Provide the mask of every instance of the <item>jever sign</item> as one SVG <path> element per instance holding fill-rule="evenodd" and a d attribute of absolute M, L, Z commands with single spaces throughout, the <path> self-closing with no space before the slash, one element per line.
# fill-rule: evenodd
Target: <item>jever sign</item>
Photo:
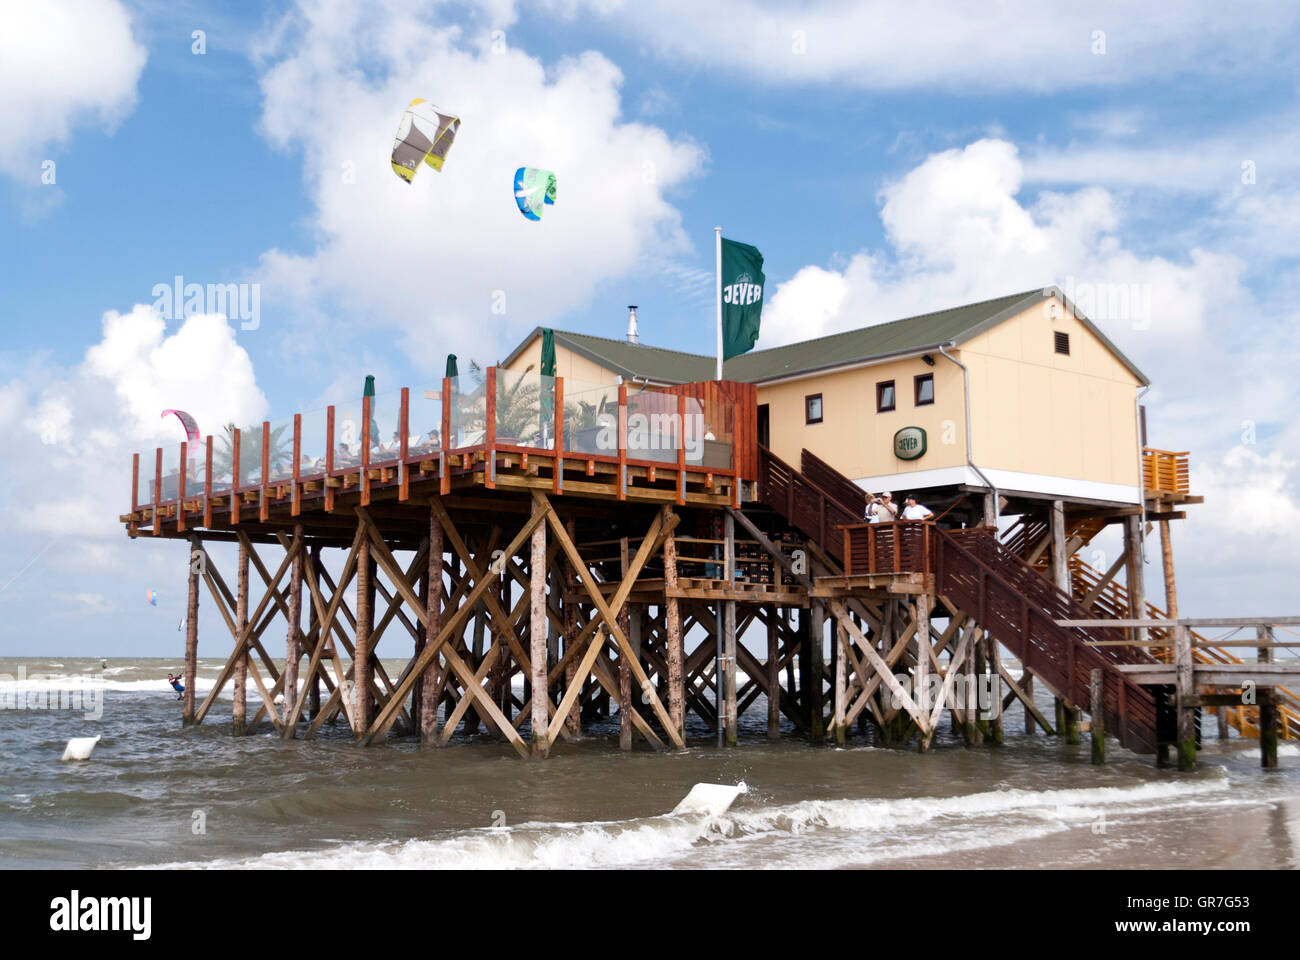
<path fill-rule="evenodd" d="M 894 454 L 899 459 L 908 461 L 918 459 L 925 454 L 927 447 L 926 434 L 923 428 L 912 426 L 901 428 L 896 432 L 893 440 Z"/>

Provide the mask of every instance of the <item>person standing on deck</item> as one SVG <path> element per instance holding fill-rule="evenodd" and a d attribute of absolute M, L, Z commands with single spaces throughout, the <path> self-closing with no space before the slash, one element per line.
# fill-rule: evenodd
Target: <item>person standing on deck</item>
<path fill-rule="evenodd" d="M 892 502 L 890 493 L 882 492 L 877 500 L 871 507 L 871 522 L 880 523 L 889 523 L 897 520 L 897 507 Z"/>
<path fill-rule="evenodd" d="M 876 495 L 868 493 L 866 496 L 866 502 L 864 510 L 864 521 L 871 523 L 877 522 L 874 508 L 876 504 Z"/>
<path fill-rule="evenodd" d="M 903 513 L 903 519 L 908 520 L 930 520 L 934 518 L 933 512 L 918 503 L 915 495 L 908 495 L 905 502 L 905 507 Z"/>

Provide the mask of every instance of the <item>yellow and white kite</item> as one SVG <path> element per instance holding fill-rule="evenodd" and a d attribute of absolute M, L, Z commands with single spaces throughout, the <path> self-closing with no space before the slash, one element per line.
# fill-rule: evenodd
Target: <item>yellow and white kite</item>
<path fill-rule="evenodd" d="M 441 170 L 460 124 L 460 118 L 442 112 L 426 100 L 417 98 L 411 101 L 403 115 L 395 141 L 391 161 L 394 172 L 407 183 L 411 182 L 422 160 L 435 170 Z"/>

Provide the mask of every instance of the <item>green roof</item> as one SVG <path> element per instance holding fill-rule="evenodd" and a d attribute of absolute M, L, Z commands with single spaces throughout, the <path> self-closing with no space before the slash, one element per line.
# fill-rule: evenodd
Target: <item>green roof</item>
<path fill-rule="evenodd" d="M 1071 312 L 1145 385 L 1150 381 L 1105 335 L 1070 303 L 1059 289 L 1050 286 L 764 350 L 755 350 L 725 362 L 723 378 L 743 382 L 761 382 L 850 364 L 937 349 L 940 344 L 959 344 L 1026 310 L 1052 292 L 1058 294 Z M 679 383 L 712 379 L 717 368 L 713 357 L 631 343 L 627 341 L 556 330 L 555 341 L 629 379 L 634 376 L 664 383 Z M 520 345 L 502 365 L 509 365 L 542 330 L 539 326 Z"/>

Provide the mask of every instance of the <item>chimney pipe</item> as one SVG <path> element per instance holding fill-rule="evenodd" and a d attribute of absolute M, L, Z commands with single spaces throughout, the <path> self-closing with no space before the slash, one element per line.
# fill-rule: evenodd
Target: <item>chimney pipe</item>
<path fill-rule="evenodd" d="M 628 327 L 626 338 L 629 343 L 637 344 L 639 336 L 636 311 L 638 306 L 629 304 L 628 308 L 629 312 Z"/>

